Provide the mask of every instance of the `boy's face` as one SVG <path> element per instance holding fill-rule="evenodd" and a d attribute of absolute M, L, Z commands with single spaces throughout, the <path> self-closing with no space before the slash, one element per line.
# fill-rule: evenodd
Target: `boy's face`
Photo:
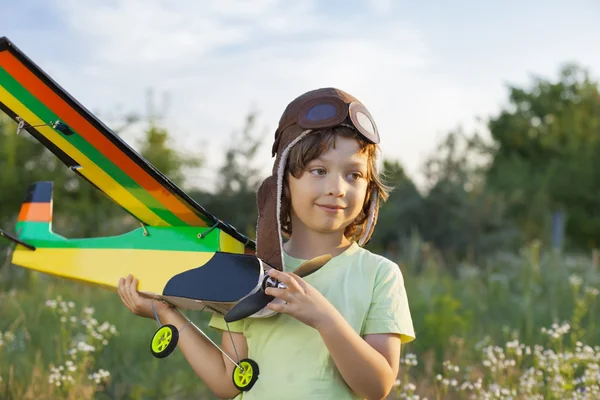
<path fill-rule="evenodd" d="M 359 145 L 355 139 L 338 136 L 335 139 L 335 145 L 308 164 L 299 179 L 289 174 L 289 185 L 291 205 L 291 214 L 293 234 L 301 231 L 305 234 L 312 232 L 325 233 L 343 233 L 346 227 L 352 223 L 360 213 L 365 200 L 368 183 L 367 179 L 368 155 L 359 153 Z"/>

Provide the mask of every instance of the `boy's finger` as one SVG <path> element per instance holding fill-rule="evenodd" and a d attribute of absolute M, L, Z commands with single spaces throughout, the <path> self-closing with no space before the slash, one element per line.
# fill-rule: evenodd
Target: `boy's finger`
<path fill-rule="evenodd" d="M 125 296 L 121 295 L 120 298 L 122 302 L 127 308 L 131 310 L 131 306 L 130 305 L 126 299 Z"/>
<path fill-rule="evenodd" d="M 304 289 L 306 289 L 306 281 L 305 281 L 299 276 L 293 273 L 289 273 L 289 274 L 294 280 L 298 285 L 300 287 Z"/>
<path fill-rule="evenodd" d="M 282 289 L 270 287 L 265 290 L 265 293 L 274 297 L 279 298 L 285 301 L 289 302 L 291 301 L 293 297 L 291 293 L 286 289 Z"/>
<path fill-rule="evenodd" d="M 285 284 L 290 291 L 297 291 L 301 288 L 300 287 L 296 281 L 296 280 L 291 277 L 290 274 L 286 273 L 273 269 L 269 271 L 269 275 L 274 278 Z"/>
<path fill-rule="evenodd" d="M 128 308 L 132 309 L 134 303 L 131 298 L 128 287 L 124 285 L 123 289 L 121 293 L 121 296 L 123 300 L 128 307 Z"/>
<path fill-rule="evenodd" d="M 134 304 L 138 304 L 140 300 L 140 296 L 137 290 L 138 280 L 135 278 L 133 278 L 132 281 L 129 286 L 129 295 Z"/>
<path fill-rule="evenodd" d="M 122 300 L 125 296 L 126 295 L 125 278 L 121 277 L 119 280 L 117 288 L 117 291 Z"/>
<path fill-rule="evenodd" d="M 272 310 L 279 313 L 287 313 L 286 310 L 286 308 L 287 304 L 278 303 L 274 302 L 269 302 L 271 303 L 267 304 L 267 307 Z"/>
<path fill-rule="evenodd" d="M 135 278 L 131 277 L 130 279 L 128 278 L 127 286 L 127 290 L 131 293 L 133 293 L 134 292 L 136 288 L 135 287 Z"/>

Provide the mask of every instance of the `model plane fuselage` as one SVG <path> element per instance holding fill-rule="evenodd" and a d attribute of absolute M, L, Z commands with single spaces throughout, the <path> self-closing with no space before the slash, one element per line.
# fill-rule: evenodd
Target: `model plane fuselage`
<path fill-rule="evenodd" d="M 144 226 L 122 235 L 108 237 L 68 239 L 52 232 L 52 182 L 37 182 L 31 186 L 20 211 L 16 228 L 18 239 L 29 246 L 18 244 L 13 254 L 12 262 L 17 265 L 41 272 L 73 280 L 115 288 L 120 278 L 130 273 L 139 280 L 138 290 L 147 296 L 164 299 L 177 306 L 188 309 L 205 309 L 225 313 L 238 301 L 253 292 L 259 285 L 264 275 L 260 262 L 255 256 L 243 254 L 244 246 L 219 228 L 195 227 L 160 227 Z"/>

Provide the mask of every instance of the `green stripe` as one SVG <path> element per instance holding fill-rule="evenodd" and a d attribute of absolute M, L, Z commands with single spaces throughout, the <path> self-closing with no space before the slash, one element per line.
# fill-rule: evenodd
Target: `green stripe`
<path fill-rule="evenodd" d="M 215 252 L 219 250 L 220 230 L 203 227 L 145 227 L 148 235 L 144 235 L 144 229 L 140 228 L 118 236 L 77 239 L 66 239 L 51 232 L 49 224 L 42 222 L 30 222 L 24 221 L 17 224 L 17 233 L 21 229 L 19 239 L 38 248 L 85 249 L 120 249 L 143 250 L 166 250 L 205 252 Z M 198 238 L 200 233 L 206 233 L 206 237 Z"/>
<path fill-rule="evenodd" d="M 29 244 L 29 239 L 31 238 L 43 240 L 62 240 L 65 239 L 51 232 L 50 223 L 46 222 L 42 222 L 18 221 L 15 227 L 15 231 L 20 239 Z"/>
<path fill-rule="evenodd" d="M 145 189 L 135 182 L 131 177 L 118 167 L 106 156 L 87 141 L 71 127 L 70 128 L 75 134 L 69 136 L 63 135 L 63 138 L 69 142 L 99 167 L 109 175 L 119 184 L 135 197 L 153 212 L 169 224 L 176 226 L 184 226 L 189 225 L 180 219 L 157 200 Z M 0 84 L 20 102 L 43 121 L 48 122 L 60 119 L 8 73 L 4 68 L 0 67 Z M 119 198 L 114 200 L 118 202 Z"/>

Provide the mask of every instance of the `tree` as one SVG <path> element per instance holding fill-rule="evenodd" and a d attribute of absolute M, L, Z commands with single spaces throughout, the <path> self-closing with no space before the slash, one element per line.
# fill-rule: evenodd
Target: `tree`
<path fill-rule="evenodd" d="M 168 107 L 166 98 L 160 107 L 156 105 L 152 89 L 147 91 L 147 114 L 144 121 L 146 125 L 143 138 L 139 142 L 140 154 L 149 161 L 162 173 L 179 186 L 185 185 L 185 175 L 188 170 L 198 168 L 202 166 L 204 162 L 203 155 L 199 154 L 192 155 L 177 150 L 171 146 L 169 132 L 161 126 L 160 122 L 165 118 Z M 128 115 L 123 115 L 123 126 L 127 126 L 128 120 L 132 123 L 138 122 L 141 118 L 130 114 Z M 156 111 L 160 109 L 162 112 Z"/>
<path fill-rule="evenodd" d="M 383 174 L 385 184 L 392 187 L 389 198 L 385 203 L 381 204 L 377 224 L 368 247 L 384 252 L 391 257 L 395 257 L 401 245 L 401 241 L 408 238 L 414 232 L 419 232 L 422 227 L 424 216 L 423 199 L 413 181 L 408 177 L 399 161 L 383 160 Z"/>
<path fill-rule="evenodd" d="M 498 250 L 511 247 L 518 238 L 516 229 L 510 220 L 506 218 L 505 207 L 500 197 L 485 190 L 481 165 L 474 160 L 479 160 L 486 147 L 478 135 L 468 137 L 459 129 L 449 133 L 425 161 L 425 173 L 428 183 L 428 188 L 423 204 L 421 231 L 423 239 L 433 244 L 451 264 L 466 258 L 473 261 Z"/>
<path fill-rule="evenodd" d="M 600 176 L 597 172 L 597 161 L 600 156 L 600 93 L 598 83 L 591 80 L 586 70 L 571 64 L 561 69 L 558 81 L 552 82 L 535 76 L 531 88 L 510 87 L 509 104 L 499 115 L 489 120 L 489 127 L 494 144 L 493 158 L 486 175 L 488 187 L 496 192 L 501 193 L 508 203 L 510 212 L 517 220 L 527 239 L 547 239 L 550 233 L 549 222 L 552 211 L 563 210 L 567 215 L 566 233 L 578 247 L 597 245 L 600 234 L 600 216 L 597 211 L 600 207 Z"/>
<path fill-rule="evenodd" d="M 232 225 L 251 238 L 254 238 L 258 214 L 256 200 L 256 195 L 259 185 L 265 177 L 260 174 L 261 169 L 256 163 L 257 152 L 262 143 L 261 136 L 256 134 L 256 113 L 250 113 L 246 119 L 244 127 L 240 133 L 234 133 L 231 141 L 232 145 L 225 150 L 225 162 L 218 170 L 218 182 L 214 193 L 200 190 L 193 191 L 189 194 L 210 212 L 222 220 Z"/>

